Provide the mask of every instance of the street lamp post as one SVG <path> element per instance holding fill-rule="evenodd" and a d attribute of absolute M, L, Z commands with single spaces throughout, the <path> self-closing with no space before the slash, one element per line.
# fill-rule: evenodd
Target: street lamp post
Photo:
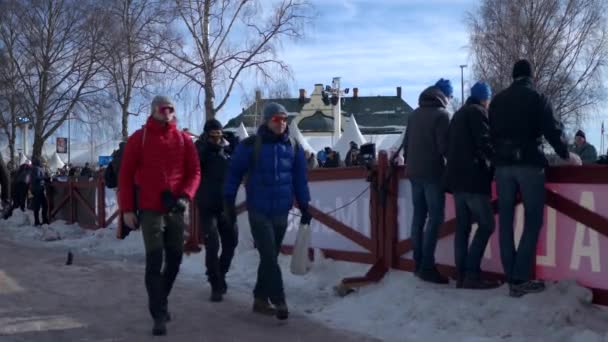
<path fill-rule="evenodd" d="M 71 116 L 68 112 L 68 119 L 67 117 L 68 123 L 68 142 L 67 146 L 68 152 L 68 166 L 71 162 Z"/>
<path fill-rule="evenodd" d="M 461 68 L 461 105 L 464 105 L 465 100 L 464 99 L 464 68 L 468 67 L 466 66 L 468 65 L 462 65 L 458 66 Z"/>

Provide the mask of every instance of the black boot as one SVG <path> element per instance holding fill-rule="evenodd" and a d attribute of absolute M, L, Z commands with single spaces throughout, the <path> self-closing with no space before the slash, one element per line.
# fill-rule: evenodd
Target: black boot
<path fill-rule="evenodd" d="M 288 319 L 289 313 L 286 303 L 283 301 L 276 305 L 276 315 L 277 319 L 281 320 L 285 320 Z"/>
<path fill-rule="evenodd" d="M 225 273 L 220 279 L 220 289 L 222 294 L 225 295 L 227 292 L 228 287 L 226 282 Z"/>
<path fill-rule="evenodd" d="M 439 284 L 447 284 L 449 283 L 449 279 L 441 274 L 436 268 L 431 268 L 433 269 L 423 269 L 420 273 L 420 278 L 424 281 Z"/>
<path fill-rule="evenodd" d="M 253 308 L 253 312 L 258 313 L 264 315 L 271 316 L 276 315 L 277 311 L 270 303 L 267 299 L 256 298 L 254 299 Z"/>
<path fill-rule="evenodd" d="M 223 297 L 222 293 L 218 290 L 212 290 L 210 298 L 211 303 L 212 302 L 221 302 L 223 301 Z"/>
<path fill-rule="evenodd" d="M 163 318 L 155 319 L 153 328 L 152 333 L 155 336 L 165 336 L 167 333 L 166 324 L 166 320 L 163 316 Z"/>

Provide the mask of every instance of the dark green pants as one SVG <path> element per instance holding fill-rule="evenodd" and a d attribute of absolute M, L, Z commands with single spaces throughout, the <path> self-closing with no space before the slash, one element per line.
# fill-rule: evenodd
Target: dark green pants
<path fill-rule="evenodd" d="M 257 249 L 260 256 L 260 264 L 259 264 L 256 284 L 254 290 L 254 298 L 269 300 L 274 304 L 280 304 L 285 302 L 285 297 L 282 276 L 280 267 L 278 263 L 278 257 L 288 223 L 288 214 L 281 215 L 269 216 L 249 210 L 249 219 L 252 235 Z"/>
<path fill-rule="evenodd" d="M 143 210 L 140 214 L 140 224 L 143 234 L 146 253 L 146 261 L 145 282 L 148 294 L 149 302 L 149 309 L 150 313 L 154 319 L 161 319 L 167 314 L 168 298 L 174 282 L 177 276 L 182 259 L 184 240 L 183 236 L 185 227 L 183 213 L 176 213 L 164 214 L 152 211 Z M 164 269 L 163 266 L 163 254 L 164 256 Z"/>

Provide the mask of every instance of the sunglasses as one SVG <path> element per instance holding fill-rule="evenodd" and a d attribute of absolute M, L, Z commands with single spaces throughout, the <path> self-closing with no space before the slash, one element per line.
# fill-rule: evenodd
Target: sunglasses
<path fill-rule="evenodd" d="M 271 120 L 272 121 L 276 123 L 280 123 L 287 122 L 287 118 L 286 116 L 276 115 L 272 117 Z"/>
<path fill-rule="evenodd" d="M 160 112 L 164 112 L 165 110 L 169 110 L 169 113 L 174 113 L 174 108 L 170 106 L 162 106 L 158 109 L 160 109 Z"/>

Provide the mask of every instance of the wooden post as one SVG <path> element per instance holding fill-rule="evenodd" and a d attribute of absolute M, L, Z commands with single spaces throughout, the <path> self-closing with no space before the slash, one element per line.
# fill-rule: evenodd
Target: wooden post
<path fill-rule="evenodd" d="M 74 182 L 73 178 L 69 178 L 68 183 L 69 181 L 68 191 L 69 195 L 70 213 L 70 224 L 74 224 L 76 221 L 76 206 L 75 208 L 76 203 L 74 193 Z"/>
<path fill-rule="evenodd" d="M 98 222 L 99 228 L 107 228 L 106 217 L 105 191 L 105 184 L 103 178 L 99 172 L 97 175 L 97 200 Z"/>

